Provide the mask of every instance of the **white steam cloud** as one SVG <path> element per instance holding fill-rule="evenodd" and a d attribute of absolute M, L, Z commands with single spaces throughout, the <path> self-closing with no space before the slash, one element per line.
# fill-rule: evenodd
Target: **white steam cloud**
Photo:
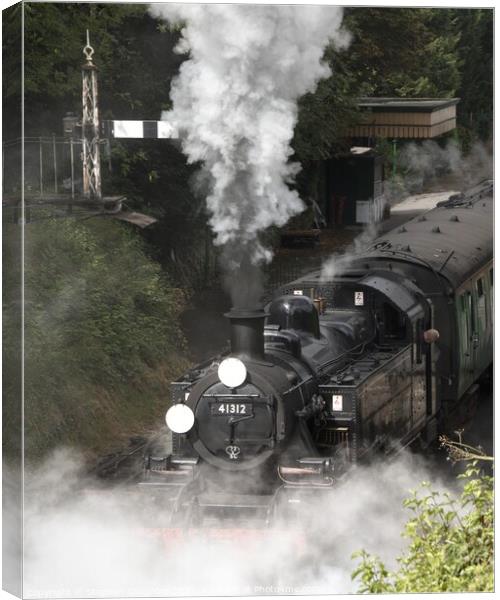
<path fill-rule="evenodd" d="M 358 255 L 369 246 L 378 235 L 378 226 L 375 224 L 368 224 L 356 238 L 352 242 L 347 248 L 340 253 L 336 253 L 324 261 L 321 268 L 321 279 L 325 281 L 330 281 L 342 273 L 342 271 L 347 270 Z"/>
<path fill-rule="evenodd" d="M 403 170 L 403 175 L 395 182 L 389 180 L 385 182 L 385 194 L 388 200 L 392 203 L 399 201 L 406 195 L 418 193 L 437 184 L 446 185 L 463 190 L 470 188 L 486 179 L 493 179 L 493 158 L 491 149 L 481 142 L 475 142 L 467 152 L 463 152 L 457 142 L 451 139 L 443 147 L 433 140 L 426 140 L 422 142 L 412 142 L 405 145 L 400 152 L 397 160 L 399 169 Z"/>
<path fill-rule="evenodd" d="M 281 226 L 305 208 L 297 192 L 289 187 L 301 165 L 289 161 L 292 151 L 290 144 L 297 119 L 297 101 L 300 96 L 314 90 L 319 80 L 330 75 L 330 69 L 322 60 L 325 47 L 331 40 L 340 47 L 348 44 L 348 34 L 341 28 L 342 8 L 322 6 L 208 5 L 155 4 L 150 9 L 153 15 L 174 22 L 183 22 L 182 36 L 177 52 L 189 52 L 189 58 L 181 66 L 179 76 L 172 82 L 171 97 L 174 109 L 163 113 L 162 118 L 171 122 L 180 135 L 184 152 L 192 164 L 201 160 L 203 177 L 207 190 L 207 205 L 216 245 L 224 246 L 225 265 L 235 270 L 246 260 L 255 265 L 271 259 L 271 253 L 259 239 L 259 234 L 272 225 Z"/>
<path fill-rule="evenodd" d="M 401 537 L 402 525 L 411 516 L 401 503 L 411 489 L 419 487 L 420 481 L 432 479 L 436 489 L 445 489 L 448 484 L 436 482 L 437 476 L 421 457 L 405 453 L 391 462 L 381 461 L 369 467 L 358 467 L 326 497 L 317 492 L 301 505 L 300 523 L 284 521 L 264 539 L 250 529 L 248 535 L 237 542 L 224 539 L 223 529 L 210 530 L 216 534 L 206 538 L 202 531 L 186 530 L 183 540 L 165 536 L 163 527 L 168 527 L 168 510 L 157 492 L 157 503 L 152 505 L 147 493 L 142 497 L 136 487 L 102 490 L 82 475 L 82 464 L 76 455 L 59 450 L 48 462 L 26 477 L 25 516 L 24 598 L 78 597 L 197 596 L 344 593 L 356 591 L 358 584 L 351 581 L 351 574 L 357 563 L 350 558 L 353 552 L 362 548 L 378 554 L 392 566 L 394 558 L 404 548 L 405 540 Z"/>

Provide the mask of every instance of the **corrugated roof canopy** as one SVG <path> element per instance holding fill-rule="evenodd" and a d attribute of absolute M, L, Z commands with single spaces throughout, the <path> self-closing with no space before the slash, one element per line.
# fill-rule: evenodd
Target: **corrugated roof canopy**
<path fill-rule="evenodd" d="M 424 139 L 433 138 L 456 128 L 456 107 L 460 98 L 437 99 L 433 98 L 410 99 L 404 98 L 362 98 L 357 102 L 362 114 L 360 123 L 349 131 L 349 136 L 359 138 L 393 138 Z"/>

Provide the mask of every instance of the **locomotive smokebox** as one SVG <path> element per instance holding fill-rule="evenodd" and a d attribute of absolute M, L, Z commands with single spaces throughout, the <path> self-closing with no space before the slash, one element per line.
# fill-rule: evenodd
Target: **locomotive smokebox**
<path fill-rule="evenodd" d="M 231 334 L 231 353 L 236 356 L 253 360 L 264 361 L 264 322 L 267 314 L 262 308 L 248 309 L 238 309 L 234 308 L 224 315 L 230 320 Z"/>

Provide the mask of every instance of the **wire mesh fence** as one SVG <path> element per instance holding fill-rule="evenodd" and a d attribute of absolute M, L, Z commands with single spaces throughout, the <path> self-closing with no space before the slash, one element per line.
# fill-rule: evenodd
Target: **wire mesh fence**
<path fill-rule="evenodd" d="M 42 198 L 50 196 L 66 195 L 73 198 L 83 192 L 82 171 L 82 139 L 64 138 L 54 136 L 27 137 L 3 142 L 2 149 L 3 195 L 9 197 L 20 196 L 22 191 L 26 197 Z M 21 164 L 24 172 L 22 180 L 20 176 Z M 24 182 L 24 190 L 20 188 Z"/>

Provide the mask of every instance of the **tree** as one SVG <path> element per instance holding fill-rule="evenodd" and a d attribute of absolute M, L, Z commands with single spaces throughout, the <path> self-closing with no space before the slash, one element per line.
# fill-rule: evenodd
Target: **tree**
<path fill-rule="evenodd" d="M 461 81 L 457 93 L 461 100 L 458 106 L 459 123 L 483 140 L 492 139 L 493 108 L 493 9 L 456 9 L 456 16 L 457 29 L 461 30 L 461 38 L 458 50 L 462 66 L 461 71 Z"/>
<path fill-rule="evenodd" d="M 359 593 L 476 592 L 493 591 L 493 545 L 494 541 L 493 518 L 493 478 L 483 473 L 477 465 L 477 461 L 473 461 L 464 473 L 458 477 L 465 482 L 459 500 L 452 499 L 448 493 L 441 494 L 432 490 L 429 483 L 422 484 L 423 495 L 414 492 L 404 505 L 413 512 L 413 516 L 407 523 L 403 534 L 410 542 L 405 554 L 397 559 L 398 568 L 391 572 L 377 556 L 372 556 L 364 551 L 354 554 L 362 561 L 351 577 L 360 581 Z"/>
<path fill-rule="evenodd" d="M 354 36 L 347 53 L 346 66 L 358 82 L 359 95 L 410 97 L 443 97 L 458 96 L 461 100 L 458 106 L 458 119 L 459 127 L 486 140 L 491 137 L 493 106 L 493 9 L 351 8 L 346 10 L 345 24 Z"/>
<path fill-rule="evenodd" d="M 460 35 L 453 23 L 454 14 L 451 10 L 410 8 L 350 8 L 346 16 L 346 26 L 353 34 L 348 63 L 359 84 L 360 95 L 411 97 L 446 97 L 454 94 L 460 82 L 458 57 L 456 50 Z"/>
<path fill-rule="evenodd" d="M 324 59 L 329 65 L 332 72 L 331 76 L 320 81 L 314 93 L 309 93 L 300 98 L 298 104 L 299 110 L 297 123 L 292 144 L 299 161 L 317 160 L 328 159 L 340 150 L 345 149 L 347 130 L 358 120 L 358 111 L 355 97 L 357 92 L 355 79 L 348 70 L 345 51 L 338 51 L 332 43 L 325 51 Z"/>
<path fill-rule="evenodd" d="M 86 29 L 90 31 L 90 41 L 95 50 L 95 62 L 99 69 L 101 118 L 131 119 L 136 118 L 159 118 L 161 110 L 169 106 L 169 83 L 182 59 L 172 51 L 178 37 L 177 33 L 159 29 L 158 22 L 148 14 L 146 4 L 25 3 L 24 63 L 25 123 L 27 136 L 60 131 L 62 118 L 67 111 L 79 112 L 81 103 L 81 66 L 84 61 L 82 50 L 86 40 Z M 7 54 L 5 66 L 7 73 L 14 68 L 18 57 Z"/>
<path fill-rule="evenodd" d="M 419 66 L 419 56 L 418 49 L 422 47 L 426 32 L 421 9 L 351 8 L 346 11 L 345 24 L 353 36 L 349 50 L 348 65 L 359 86 L 360 95 L 387 96 L 395 95 L 396 90 L 392 80 L 395 75 L 414 72 Z"/>

